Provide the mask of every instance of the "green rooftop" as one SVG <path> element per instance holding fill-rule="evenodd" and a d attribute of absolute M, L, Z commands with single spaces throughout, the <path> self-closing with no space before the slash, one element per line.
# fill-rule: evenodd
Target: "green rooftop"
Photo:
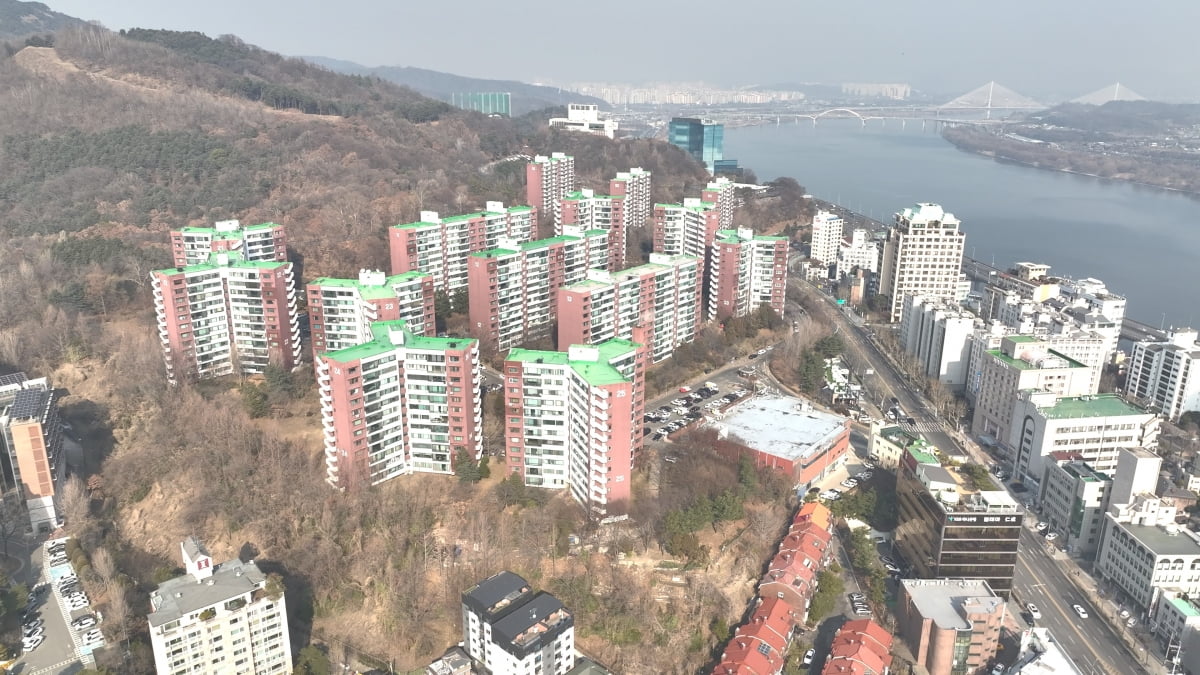
<path fill-rule="evenodd" d="M 1147 412 L 1114 394 L 1098 394 L 1089 396 L 1059 398 L 1053 406 L 1044 407 L 1039 409 L 1048 419 L 1065 419 L 1143 415 Z"/>
<path fill-rule="evenodd" d="M 363 299 L 385 299 L 395 296 L 393 286 L 430 276 L 426 273 L 418 271 L 412 271 L 385 277 L 384 283 L 380 285 L 366 284 L 357 279 L 319 278 L 309 282 L 308 286 L 330 287 L 355 289 Z"/>
<path fill-rule="evenodd" d="M 1036 342 L 1041 341 L 1037 338 L 1032 336 L 1020 335 L 1014 335 L 1008 336 L 1005 339 L 1015 343 L 1023 343 Z"/>
<path fill-rule="evenodd" d="M 442 338 L 417 335 L 409 331 L 404 320 L 374 322 L 370 327 L 374 338 L 371 342 L 340 350 L 325 353 L 323 357 L 343 363 L 347 363 L 387 353 L 401 347 L 408 349 L 419 349 L 435 351 L 461 350 L 478 341 L 471 338 Z M 392 341 L 391 336 L 393 330 L 398 330 L 404 337 L 399 345 Z"/>
<path fill-rule="evenodd" d="M 625 339 L 610 339 L 596 345 L 581 345 L 598 351 L 598 356 L 596 361 L 571 359 L 568 352 L 543 351 L 513 348 L 505 360 L 524 362 L 537 362 L 554 365 L 568 365 L 589 384 L 593 386 L 601 386 L 629 382 L 627 378 L 610 363 L 627 355 L 640 345 Z"/>
<path fill-rule="evenodd" d="M 1190 601 L 1180 597 L 1174 597 L 1170 600 L 1173 607 L 1181 614 L 1185 617 L 1195 617 L 1200 616 L 1200 612 Z"/>
<path fill-rule="evenodd" d="M 567 193 L 562 199 L 575 200 L 590 198 L 584 194 L 582 190 L 575 190 Z M 606 195 L 593 192 L 591 199 L 606 199 L 610 200 L 619 199 L 626 199 L 626 196 L 622 195 Z"/>
<path fill-rule="evenodd" d="M 1002 362 L 1009 366 L 1019 370 L 1036 370 L 1040 368 L 1021 359 L 1015 358 L 1003 353 L 999 348 L 992 350 L 987 350 L 987 353 L 995 357 Z M 1068 368 L 1088 368 L 1085 364 L 1070 358 L 1054 350 L 1047 350 L 1048 355 L 1060 358 L 1066 361 Z"/>
<path fill-rule="evenodd" d="M 918 464 L 931 464 L 940 465 L 941 463 L 935 455 L 913 446 L 911 446 L 906 449 L 910 456 L 914 458 Z"/>
<path fill-rule="evenodd" d="M 701 202 L 696 206 L 688 205 L 687 206 L 677 203 L 656 203 L 655 208 L 682 209 L 687 209 L 695 211 L 705 211 L 714 209 L 717 205 L 713 202 Z"/>

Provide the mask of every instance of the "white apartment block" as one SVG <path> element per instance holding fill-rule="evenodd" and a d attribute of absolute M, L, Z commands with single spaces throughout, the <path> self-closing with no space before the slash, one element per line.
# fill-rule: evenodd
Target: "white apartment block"
<path fill-rule="evenodd" d="M 879 293 L 888 296 L 891 304 L 890 320 L 897 323 L 902 317 L 904 298 L 908 295 L 922 295 L 932 298 L 958 299 L 965 235 L 959 229 L 960 221 L 937 204 L 921 203 L 895 214 L 895 225 L 888 230 L 883 252 Z"/>
<path fill-rule="evenodd" d="M 1170 420 L 1177 421 L 1183 413 L 1200 409 L 1200 345 L 1197 341 L 1197 331 L 1193 329 L 1183 329 L 1171 332 L 1166 342 L 1139 342 L 1134 344 L 1129 362 L 1126 389 L 1129 396 L 1160 412 Z"/>
<path fill-rule="evenodd" d="M 719 222 L 719 229 L 732 229 L 734 225 L 734 214 L 738 204 L 738 198 L 736 192 L 737 187 L 735 183 L 724 177 L 717 177 L 716 179 L 708 183 L 701 193 L 701 201 L 713 204 L 718 214 Z"/>
<path fill-rule="evenodd" d="M 615 503 L 627 503 L 631 495 L 631 475 L 635 453 L 640 449 L 644 398 L 644 375 L 649 353 L 643 343 L 614 339 L 593 346 L 571 345 L 565 353 L 513 349 L 505 360 L 506 450 L 510 472 L 522 474 L 526 485 L 554 489 L 569 488 L 573 497 L 592 513 L 604 517 Z"/>
<path fill-rule="evenodd" d="M 195 376 L 202 379 L 238 373 L 262 373 L 272 362 L 286 370 L 294 368 L 300 360 L 301 346 L 293 264 L 286 262 L 249 262 L 241 260 L 236 253 L 215 253 L 206 263 L 151 272 L 158 329 L 170 380 Z"/>
<path fill-rule="evenodd" d="M 379 270 L 361 270 L 358 279 L 317 278 L 307 285 L 308 309 L 314 357 L 326 351 L 338 351 L 373 340 L 371 325 L 378 321 L 403 320 L 409 330 L 416 334 L 432 335 L 435 331 L 434 307 L 435 303 L 433 276 L 419 272 L 411 272 L 389 277 Z"/>
<path fill-rule="evenodd" d="M 482 448 L 481 378 L 478 341 L 473 339 L 424 337 L 407 330 L 403 321 L 383 321 L 372 324 L 372 339 L 353 347 L 322 353 L 316 363 L 316 376 L 320 395 L 327 482 L 338 489 L 355 489 L 417 472 L 452 474 L 457 456 L 463 452 L 476 460 Z"/>
<path fill-rule="evenodd" d="M 720 227 L 721 215 L 712 202 L 705 202 L 698 198 L 685 198 L 682 204 L 655 204 L 655 231 L 654 252 L 670 255 L 685 255 L 701 258 L 707 266 L 708 250 Z"/>
<path fill-rule="evenodd" d="M 284 590 L 281 579 L 266 576 L 253 561 L 231 560 L 217 565 L 196 538 L 190 537 L 181 544 L 186 573 L 159 585 L 150 597 L 152 611 L 148 617 L 152 649 L 158 675 L 285 675 L 293 672 Z"/>
<path fill-rule="evenodd" d="M 625 197 L 625 215 L 626 225 L 630 227 L 643 227 L 649 223 L 652 215 L 652 182 L 651 173 L 639 167 L 634 167 L 625 172 L 618 172 L 614 178 L 609 181 L 609 195 L 620 195 Z"/>
<path fill-rule="evenodd" d="M 1156 448 L 1159 429 L 1159 418 L 1111 394 L 1072 396 L 1060 396 L 1048 391 L 1021 391 L 1011 410 L 1011 427 L 1006 435 L 1000 437 L 1004 447 L 1013 453 L 1014 463 L 1013 475 L 1035 486 L 1043 478 L 1048 455 L 1054 452 L 1075 452 L 1095 470 L 1110 475 L 1115 475 L 1120 450 L 1133 447 Z"/>
<path fill-rule="evenodd" d="M 827 267 L 836 263 L 843 240 L 844 220 L 834 213 L 818 209 L 812 220 L 812 227 L 810 251 L 810 258 L 820 261 Z"/>
<path fill-rule="evenodd" d="M 652 253 L 648 264 L 616 272 L 588 270 L 586 280 L 563 287 L 558 292 L 558 345 L 596 344 L 611 338 L 631 338 L 639 326 L 647 330 L 652 362 L 658 362 L 670 357 L 678 346 L 694 339 L 701 321 L 701 272 L 699 259 L 688 256 L 670 256 Z"/>
<path fill-rule="evenodd" d="M 923 365 L 925 377 L 938 380 L 952 390 L 961 391 L 966 385 L 972 336 L 976 326 L 976 317 L 956 303 L 942 299 L 932 299 L 917 295 L 906 296 L 901 322 L 900 339 L 902 347 Z"/>
<path fill-rule="evenodd" d="M 564 228 L 565 235 L 524 243 L 502 241 L 499 247 L 471 254 L 469 273 L 469 317 L 472 334 L 478 336 L 491 348 L 504 350 L 532 339 L 550 336 L 550 326 L 557 316 L 557 294 L 560 288 L 585 279 L 588 269 L 608 269 L 611 261 L 607 230 L 580 231 L 569 226 Z"/>
<path fill-rule="evenodd" d="M 1176 513 L 1174 507 L 1152 496 L 1144 496 L 1127 505 L 1113 505 L 1107 513 L 1094 567 L 1097 577 L 1111 582 L 1147 614 L 1153 614 L 1167 592 L 1192 595 L 1200 593 L 1200 535 L 1175 523 Z"/>
<path fill-rule="evenodd" d="M 388 233 L 392 275 L 418 271 L 433 275 L 435 290 L 451 292 L 467 287 L 468 256 L 472 253 L 497 247 L 501 241 L 529 242 L 536 235 L 535 210 L 528 206 L 505 207 L 502 202 L 489 201 L 484 211 L 441 218 L 436 211 L 421 211 L 419 222 L 397 225 L 389 228 Z"/>
<path fill-rule="evenodd" d="M 1093 381 L 1091 368 L 1050 348 L 1045 341 L 1029 336 L 1006 336 L 1001 338 L 999 348 L 985 351 L 975 363 L 979 368 L 979 372 L 968 373 L 968 391 L 974 391 L 974 415 L 972 421 L 972 434 L 990 436 L 1002 441 L 1008 437 L 1014 413 L 1014 405 L 1023 391 L 1043 391 L 1066 397 L 1094 394 L 1098 383 Z"/>
<path fill-rule="evenodd" d="M 496 675 L 564 675 L 575 666 L 574 617 L 555 597 L 543 591 L 534 593 L 526 580 L 511 572 L 504 571 L 480 582 L 462 594 L 463 647 L 467 654 L 479 667 L 478 671 Z"/>
<path fill-rule="evenodd" d="M 839 246 L 837 257 L 837 267 L 836 274 L 839 279 L 851 274 L 856 269 L 863 270 L 873 275 L 879 272 L 881 250 L 867 229 L 855 228 L 848 239 L 843 239 Z"/>
<path fill-rule="evenodd" d="M 626 250 L 626 196 L 598 195 L 592 189 L 584 189 L 567 193 L 559 202 L 554 221 L 555 235 L 563 235 L 566 227 L 573 227 L 583 231 L 602 230 L 609 232 L 608 242 L 610 257 L 609 268 L 615 270 L 624 266 Z"/>
<path fill-rule="evenodd" d="M 558 151 L 548 156 L 538 155 L 526 165 L 526 203 L 537 211 L 537 218 L 546 218 L 553 217 L 559 201 L 564 195 L 576 189 L 576 181 L 574 158 Z"/>

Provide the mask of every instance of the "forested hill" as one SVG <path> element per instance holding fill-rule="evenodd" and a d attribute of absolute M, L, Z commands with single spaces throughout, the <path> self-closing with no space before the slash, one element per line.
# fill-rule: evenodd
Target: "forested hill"
<path fill-rule="evenodd" d="M 515 81 L 474 78 L 415 67 L 391 66 L 370 67 L 347 61 L 315 56 L 304 56 L 305 59 L 341 73 L 377 76 L 385 80 L 409 87 L 428 96 L 448 102 L 452 94 L 476 92 L 507 92 L 511 94 L 512 114 L 518 116 L 549 107 L 565 107 L 567 103 L 595 104 L 607 109 L 608 104 L 603 100 L 589 96 L 567 92 L 557 88 Z"/>
<path fill-rule="evenodd" d="M 53 11 L 47 5 L 37 2 L 25 2 L 18 0 L 0 0 L 0 40 L 5 40 L 51 33 L 68 28 L 88 25 L 83 20 Z"/>

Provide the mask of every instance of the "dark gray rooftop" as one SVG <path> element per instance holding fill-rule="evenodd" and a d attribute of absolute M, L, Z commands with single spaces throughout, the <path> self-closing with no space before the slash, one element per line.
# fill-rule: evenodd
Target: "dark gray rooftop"
<path fill-rule="evenodd" d="M 544 647 L 573 625 L 573 616 L 568 612 L 564 612 L 554 617 L 555 613 L 565 609 L 562 603 L 554 596 L 544 591 L 540 591 L 531 598 L 494 624 L 492 628 L 493 640 L 506 651 L 521 658 Z"/>
<path fill-rule="evenodd" d="M 216 566 L 211 576 L 199 581 L 189 573 L 164 582 L 151 595 L 152 611 L 148 617 L 151 628 L 160 626 L 206 608 L 247 594 L 259 587 L 266 578 L 253 561 L 245 562 L 235 559 Z"/>
<path fill-rule="evenodd" d="M 16 392 L 14 400 L 8 410 L 8 417 L 13 420 L 43 419 L 53 398 L 53 392 L 37 389 L 23 389 Z"/>
<path fill-rule="evenodd" d="M 480 582 L 463 593 L 462 599 L 464 604 L 490 620 L 503 615 L 519 604 L 518 599 L 531 593 L 531 588 L 528 582 L 517 574 L 507 571 L 502 571 Z"/>

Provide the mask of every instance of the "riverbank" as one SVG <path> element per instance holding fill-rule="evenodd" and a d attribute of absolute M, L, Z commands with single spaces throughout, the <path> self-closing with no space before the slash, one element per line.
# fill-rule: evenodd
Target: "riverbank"
<path fill-rule="evenodd" d="M 1200 196 L 1200 162 L 1157 161 L 1146 158 L 1095 152 L 1063 149 L 1052 143 L 1035 143 L 966 126 L 947 126 L 942 130 L 941 137 L 959 150 L 1027 167 L 1085 176 Z"/>

